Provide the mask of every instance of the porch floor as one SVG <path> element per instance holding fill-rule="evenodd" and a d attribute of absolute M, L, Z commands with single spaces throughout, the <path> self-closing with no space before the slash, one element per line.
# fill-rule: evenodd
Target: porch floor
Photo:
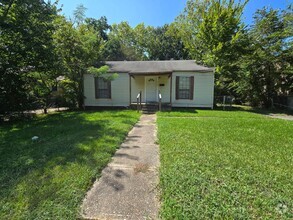
<path fill-rule="evenodd" d="M 141 105 L 159 105 L 159 102 L 141 102 Z M 171 103 L 169 102 L 162 102 L 162 105 L 171 105 Z M 132 102 L 131 105 L 135 105 L 136 107 L 137 103 L 138 102 Z"/>

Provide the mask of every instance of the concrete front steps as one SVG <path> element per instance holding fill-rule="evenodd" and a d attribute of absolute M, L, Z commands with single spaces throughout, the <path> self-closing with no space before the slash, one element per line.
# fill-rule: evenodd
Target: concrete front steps
<path fill-rule="evenodd" d="M 159 111 L 159 103 L 157 102 L 152 102 L 148 103 L 141 103 L 141 107 L 139 103 L 139 107 L 138 109 L 142 111 L 143 114 L 153 114 Z M 164 111 L 170 111 L 171 109 L 171 104 L 169 103 L 162 103 L 161 106 L 161 110 Z M 131 106 L 131 108 L 136 110 L 137 108 L 137 103 L 132 103 Z"/>

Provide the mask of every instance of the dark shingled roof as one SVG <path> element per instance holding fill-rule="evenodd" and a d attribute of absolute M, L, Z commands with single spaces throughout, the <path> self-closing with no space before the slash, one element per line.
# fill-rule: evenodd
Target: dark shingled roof
<path fill-rule="evenodd" d="M 106 63 L 110 68 L 109 72 L 125 72 L 133 74 L 162 73 L 169 73 L 177 71 L 182 71 L 187 72 L 185 71 L 198 72 L 213 72 L 214 69 L 208 67 L 197 65 L 194 60 L 167 60 L 165 61 L 107 61 Z"/>

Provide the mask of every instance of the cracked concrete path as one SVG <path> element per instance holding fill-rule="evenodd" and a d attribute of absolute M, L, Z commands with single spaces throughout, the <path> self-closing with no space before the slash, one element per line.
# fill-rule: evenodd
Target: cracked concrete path
<path fill-rule="evenodd" d="M 96 181 L 84 200 L 82 206 L 82 218 L 87 219 L 158 219 L 159 201 L 157 192 L 159 160 L 159 148 L 156 142 L 156 114 L 152 115 L 142 115 L 139 122 L 133 128 L 129 133 L 125 140 L 115 154 L 112 161 L 108 165 L 102 172 L 101 178 Z"/>

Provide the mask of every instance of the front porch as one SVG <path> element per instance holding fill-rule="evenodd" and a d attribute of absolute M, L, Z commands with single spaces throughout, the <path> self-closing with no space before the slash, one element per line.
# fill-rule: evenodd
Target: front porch
<path fill-rule="evenodd" d="M 172 106 L 172 73 L 168 72 L 166 73 L 162 73 L 146 74 L 142 73 L 136 74 L 130 74 L 130 80 L 129 84 L 130 86 L 130 104 L 131 108 L 144 111 L 151 112 L 163 110 L 170 110 Z"/>

